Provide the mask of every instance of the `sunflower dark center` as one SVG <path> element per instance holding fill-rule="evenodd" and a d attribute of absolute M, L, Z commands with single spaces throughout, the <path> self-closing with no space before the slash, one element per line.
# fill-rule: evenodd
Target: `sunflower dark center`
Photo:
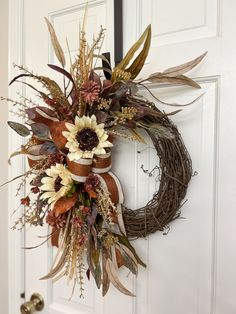
<path fill-rule="evenodd" d="M 83 129 L 77 133 L 76 138 L 77 142 L 79 143 L 79 147 L 82 151 L 86 151 L 86 150 L 90 151 L 94 148 L 99 144 L 99 139 L 96 133 L 93 129 L 87 128 L 85 128 Z"/>
<path fill-rule="evenodd" d="M 58 176 L 55 181 L 54 184 L 54 188 L 55 192 L 58 192 L 61 188 L 63 185 L 61 183 L 62 180 L 60 176 Z"/>

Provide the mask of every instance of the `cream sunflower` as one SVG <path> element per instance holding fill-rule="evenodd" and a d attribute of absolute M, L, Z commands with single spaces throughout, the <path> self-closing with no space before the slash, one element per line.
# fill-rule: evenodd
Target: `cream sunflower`
<path fill-rule="evenodd" d="M 80 119 L 77 115 L 75 119 L 75 124 L 66 123 L 66 128 L 69 130 L 63 132 L 63 136 L 68 140 L 65 146 L 69 149 L 68 157 L 70 161 L 77 160 L 81 158 L 93 158 L 94 154 L 101 155 L 106 153 L 105 148 L 114 146 L 108 140 L 108 135 L 104 128 L 104 124 L 97 124 L 95 115 L 90 116 L 92 117 L 84 116 Z"/>
<path fill-rule="evenodd" d="M 55 202 L 61 198 L 62 197 L 66 196 L 71 189 L 73 185 L 73 180 L 71 176 L 71 173 L 66 169 L 64 165 L 60 164 L 56 164 L 55 166 L 52 166 L 48 169 L 46 171 L 47 176 L 42 178 L 41 183 L 42 181 L 42 185 L 39 190 L 44 191 L 44 192 L 41 197 L 43 199 L 48 199 L 48 203 L 50 204 Z"/>

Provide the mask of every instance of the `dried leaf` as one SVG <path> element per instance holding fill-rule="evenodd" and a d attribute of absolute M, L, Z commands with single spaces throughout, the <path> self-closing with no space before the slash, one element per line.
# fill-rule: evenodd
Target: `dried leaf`
<path fill-rule="evenodd" d="M 101 275 L 102 275 L 101 271 L 101 267 L 99 263 L 97 263 L 95 269 L 94 274 L 94 278 L 97 286 L 99 290 L 100 289 L 102 281 L 102 279 Z"/>
<path fill-rule="evenodd" d="M 129 132 L 134 136 L 135 140 L 136 140 L 141 143 L 146 144 L 147 144 L 143 137 L 137 132 L 139 131 L 136 131 L 136 130 L 132 128 L 128 128 Z"/>
<path fill-rule="evenodd" d="M 54 111 L 46 107 L 40 106 L 39 107 L 29 108 L 25 109 L 26 114 L 27 114 L 29 119 L 35 122 L 45 123 L 42 121 L 49 120 L 54 121 L 58 121 L 58 120 Z"/>
<path fill-rule="evenodd" d="M 108 291 L 110 286 L 110 282 L 106 269 L 106 263 L 108 256 L 108 252 L 103 246 L 102 251 L 102 296 L 104 296 L 106 295 Z"/>
<path fill-rule="evenodd" d="M 42 123 L 33 123 L 32 125 L 31 123 L 31 128 L 34 135 L 35 136 L 40 139 L 48 139 L 49 134 L 49 130 L 48 126 Z"/>
<path fill-rule="evenodd" d="M 74 85 L 75 85 L 74 81 L 70 73 L 68 72 L 64 69 L 56 65 L 50 64 L 48 64 L 49 67 L 58 72 L 62 74 L 68 78 L 73 84 Z"/>
<path fill-rule="evenodd" d="M 182 75 L 178 75 L 174 77 L 165 76 L 165 75 L 159 72 L 158 72 L 149 76 L 145 81 L 149 81 L 153 83 L 167 83 L 181 85 L 187 85 L 196 88 L 201 88 L 200 85 L 190 78 L 186 76 Z"/>
<path fill-rule="evenodd" d="M 149 25 L 147 29 L 147 33 L 145 42 L 142 50 L 140 53 L 129 68 L 126 69 L 127 72 L 131 73 L 131 79 L 134 79 L 139 74 L 142 69 L 148 55 L 149 49 L 150 49 L 151 39 L 151 26 Z"/>
<path fill-rule="evenodd" d="M 152 133 L 157 136 L 162 138 L 173 139 L 175 138 L 175 134 L 173 133 L 171 128 L 168 128 L 158 123 L 153 123 L 143 127 L 147 128 L 147 129 Z"/>
<path fill-rule="evenodd" d="M 124 294 L 130 296 L 134 296 L 132 297 L 136 296 L 132 293 L 127 289 L 126 289 L 120 281 L 117 275 L 116 269 L 113 263 L 109 257 L 106 261 L 106 269 L 109 279 L 116 289 L 117 289 Z"/>
<path fill-rule="evenodd" d="M 108 58 L 104 57 L 108 54 L 104 53 L 104 54 L 99 55 L 101 54 L 93 54 L 93 58 L 97 58 L 102 59 L 105 63 L 106 61 L 106 64 L 110 65 L 110 60 L 109 62 Z"/>
<path fill-rule="evenodd" d="M 30 130 L 24 125 L 20 123 L 12 121 L 9 121 L 7 122 L 10 127 L 18 134 L 23 137 L 25 137 L 29 135 L 30 135 Z"/>
<path fill-rule="evenodd" d="M 33 75 L 29 74 L 21 74 L 15 77 L 10 81 L 9 86 L 18 79 L 22 77 L 33 77 Z"/>
<path fill-rule="evenodd" d="M 89 227 L 93 226 L 95 223 L 97 215 L 97 210 L 96 205 L 95 207 L 93 204 L 92 209 L 91 215 L 88 215 L 87 218 L 87 223 Z"/>
<path fill-rule="evenodd" d="M 128 239 L 125 235 L 119 236 L 120 235 L 116 236 L 119 238 L 119 242 L 123 244 L 125 246 L 131 251 L 135 258 L 138 264 L 139 264 L 146 268 L 146 264 L 140 259 L 132 245 L 130 243 Z"/>
<path fill-rule="evenodd" d="M 193 60 L 190 61 L 178 66 L 172 67 L 167 69 L 162 73 L 170 77 L 174 77 L 178 75 L 183 74 L 189 71 L 200 63 L 205 56 L 206 56 L 207 52 L 206 52 L 201 55 Z"/>
<path fill-rule="evenodd" d="M 65 264 L 66 258 L 67 252 L 68 254 L 69 246 L 65 246 L 60 258 L 56 265 L 54 266 L 46 276 L 44 276 L 41 278 L 39 279 L 42 280 L 49 279 L 55 277 L 63 268 Z"/>
<path fill-rule="evenodd" d="M 61 150 L 64 149 L 67 142 L 67 139 L 63 136 L 62 132 L 64 131 L 68 131 L 67 129 L 64 121 L 58 121 L 56 122 L 55 122 L 49 126 L 51 136 L 53 141 L 58 148 L 59 149 Z"/>
<path fill-rule="evenodd" d="M 134 55 L 143 43 L 145 44 L 144 45 L 144 46 L 143 50 L 146 51 L 145 45 L 147 45 L 148 49 L 150 44 L 149 42 L 151 34 L 151 25 L 149 25 L 145 30 L 141 36 L 137 41 L 129 50 L 123 59 L 116 67 L 124 71 L 126 68 L 126 67 L 130 62 Z M 142 65 L 145 61 L 146 57 L 145 55 L 148 53 L 144 53 L 144 59 L 142 63 Z M 136 65 L 137 66 L 135 61 L 134 60 L 134 65 Z M 145 43 L 144 42 L 146 40 L 146 42 Z M 139 57 L 140 56 L 136 57 L 139 58 Z M 135 66 L 134 69 L 135 71 Z"/>
<path fill-rule="evenodd" d="M 54 211 L 56 216 L 60 216 L 59 215 L 64 213 L 71 209 L 75 204 L 77 200 L 77 194 L 75 193 L 70 197 L 63 197 L 58 200 L 54 205 L 53 210 Z"/>
<path fill-rule="evenodd" d="M 137 275 L 138 271 L 138 268 L 136 260 L 132 258 L 133 256 L 132 252 L 128 251 L 130 250 L 128 248 L 127 251 L 126 251 L 122 249 L 121 248 L 120 253 L 123 259 L 123 265 L 129 269 L 134 275 Z"/>
<path fill-rule="evenodd" d="M 56 56 L 58 60 L 64 68 L 66 63 L 65 58 L 65 56 L 60 44 L 56 35 L 54 28 L 48 19 L 45 16 L 45 20 L 47 24 L 48 29 L 50 34 L 51 40 L 54 50 Z"/>
<path fill-rule="evenodd" d="M 50 142 L 47 142 L 43 144 L 42 145 L 40 149 L 39 153 L 43 155 L 46 154 L 44 155 L 49 155 L 55 153 L 57 150 L 57 148 L 54 143 L 49 141 Z"/>
<path fill-rule="evenodd" d="M 115 250 L 116 258 L 116 260 L 118 268 L 123 267 L 121 266 L 125 265 L 124 258 L 123 258 L 121 253 L 119 249 L 117 247 Z"/>
<path fill-rule="evenodd" d="M 111 69 L 110 69 L 106 67 L 95 67 L 94 70 L 103 70 L 105 72 L 109 73 L 111 76 L 112 72 Z"/>
<path fill-rule="evenodd" d="M 35 77 L 47 88 L 51 95 L 53 99 L 56 103 L 63 104 L 69 106 L 70 106 L 70 104 L 67 98 L 62 91 L 60 87 L 55 81 L 50 79 L 49 77 L 41 76 L 39 76 Z M 48 96 L 46 96 L 46 99 L 48 99 Z"/>
<path fill-rule="evenodd" d="M 8 160 L 8 164 L 11 165 L 11 159 L 16 156 L 24 154 L 28 153 L 27 152 L 23 150 L 18 151 L 14 152 L 13 152 L 10 156 Z"/>
<path fill-rule="evenodd" d="M 108 51 L 107 53 L 103 53 L 102 55 L 104 58 L 102 60 L 102 65 L 104 68 L 108 68 L 108 69 L 112 70 L 111 65 L 110 58 L 110 54 Z M 110 80 L 112 75 L 112 73 L 107 73 L 109 72 L 104 71 L 104 75 L 107 80 Z"/>
<path fill-rule="evenodd" d="M 89 76 L 89 80 L 91 80 L 97 83 L 100 88 L 101 88 L 101 81 L 100 77 L 96 72 L 95 74 L 94 70 L 91 70 Z"/>
<path fill-rule="evenodd" d="M 93 277 L 95 277 L 95 271 L 94 266 L 92 260 L 92 253 L 94 249 L 94 244 L 92 236 L 90 235 L 88 240 L 87 249 L 87 261 L 89 269 Z"/>

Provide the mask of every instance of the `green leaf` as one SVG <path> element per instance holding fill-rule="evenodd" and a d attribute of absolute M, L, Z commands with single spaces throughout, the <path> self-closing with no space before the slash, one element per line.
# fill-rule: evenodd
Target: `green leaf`
<path fill-rule="evenodd" d="M 21 136 L 24 137 L 28 136 L 29 134 L 30 136 L 30 130 L 24 125 L 20 123 L 12 121 L 8 121 L 8 125 L 17 133 Z"/>

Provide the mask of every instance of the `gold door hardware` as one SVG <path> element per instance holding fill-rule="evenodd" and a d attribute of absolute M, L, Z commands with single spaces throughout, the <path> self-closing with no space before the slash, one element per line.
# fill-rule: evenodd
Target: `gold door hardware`
<path fill-rule="evenodd" d="M 44 307 L 44 301 L 41 295 L 37 293 L 33 293 L 29 301 L 22 304 L 20 310 L 21 310 L 21 314 L 31 314 L 36 312 L 37 311 L 41 311 Z"/>

